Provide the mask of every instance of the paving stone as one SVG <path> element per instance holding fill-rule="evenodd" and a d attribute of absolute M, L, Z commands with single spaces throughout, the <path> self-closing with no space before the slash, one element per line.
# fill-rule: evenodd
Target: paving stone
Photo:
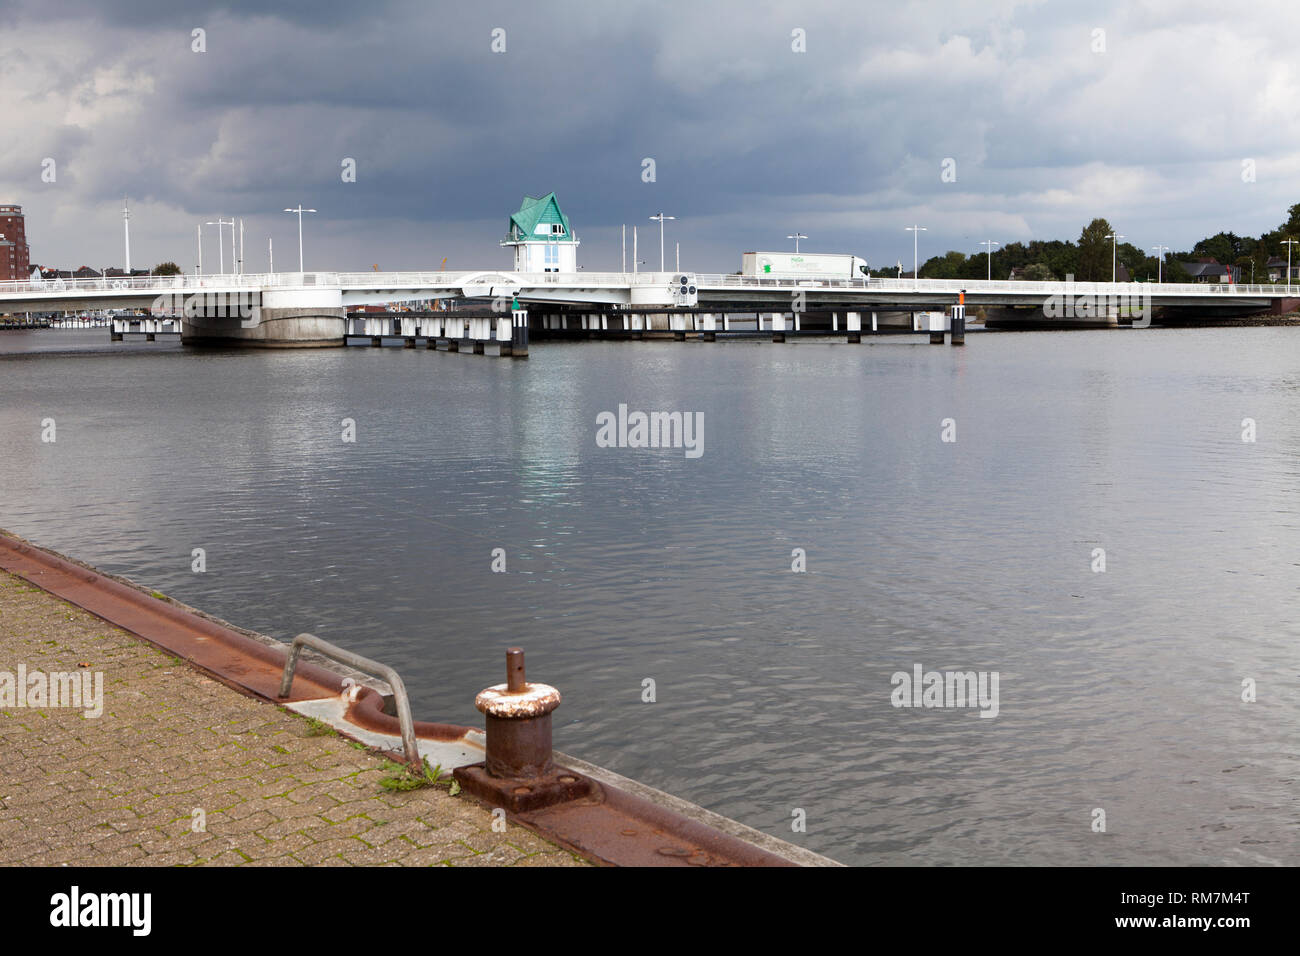
<path fill-rule="evenodd" d="M 15 708 L 0 712 L 0 865 L 247 865 L 574 866 L 584 862 L 517 826 L 493 833 L 491 813 L 439 786 L 398 793 L 381 788 L 385 761 L 334 734 L 312 735 L 308 721 L 277 706 L 243 696 L 102 621 L 0 571 L 0 669 L 76 672 L 83 661 L 104 674 L 104 715 L 88 720 L 79 709 Z M 193 832 L 194 809 L 205 811 L 206 830 Z"/>

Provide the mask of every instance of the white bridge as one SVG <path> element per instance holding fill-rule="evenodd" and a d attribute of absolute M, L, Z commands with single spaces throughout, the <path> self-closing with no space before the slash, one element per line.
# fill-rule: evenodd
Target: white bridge
<path fill-rule="evenodd" d="M 1031 306 L 1069 316 L 1080 310 L 1095 316 L 1098 308 L 1127 309 L 1156 306 L 1249 312 L 1282 309 L 1286 300 L 1300 298 L 1300 285 L 1270 284 L 1206 284 L 801 277 L 652 272 L 634 273 L 523 273 L 483 270 L 451 272 L 325 272 L 0 281 L 0 312 L 19 313 L 148 308 L 154 318 L 179 318 L 186 341 L 272 346 L 340 345 L 346 332 L 347 309 L 362 305 L 438 299 L 478 300 L 503 315 L 530 307 L 597 306 L 591 311 L 700 309 L 783 313 L 822 309 L 880 309 L 917 310 L 952 305 L 964 291 L 967 306 Z"/>

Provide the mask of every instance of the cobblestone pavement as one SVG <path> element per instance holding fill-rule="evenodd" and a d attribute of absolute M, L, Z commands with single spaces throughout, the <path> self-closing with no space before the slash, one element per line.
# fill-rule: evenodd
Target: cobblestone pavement
<path fill-rule="evenodd" d="M 74 708 L 0 706 L 0 865 L 361 865 L 574 866 L 586 863 L 512 823 L 495 833 L 490 812 L 439 787 L 393 793 L 381 787 L 384 759 L 275 705 L 243 696 L 121 630 L 13 576 L 0 571 L 0 671 L 103 673 L 103 714 L 95 719 Z"/>

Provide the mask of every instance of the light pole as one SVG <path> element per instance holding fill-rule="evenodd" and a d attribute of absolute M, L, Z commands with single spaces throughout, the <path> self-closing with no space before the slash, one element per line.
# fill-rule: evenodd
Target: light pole
<path fill-rule="evenodd" d="M 991 282 L 991 262 L 992 248 L 1000 243 L 993 240 L 984 240 L 979 244 L 988 246 L 987 271 L 987 279 Z"/>
<path fill-rule="evenodd" d="M 1283 241 L 1283 243 L 1288 245 L 1287 274 L 1287 285 L 1288 291 L 1290 290 L 1291 280 L 1291 247 L 1298 241 L 1294 239 L 1288 239 Z"/>
<path fill-rule="evenodd" d="M 914 225 L 913 226 L 905 227 L 905 231 L 912 231 L 914 234 L 914 285 L 917 283 L 919 270 L 918 261 L 917 242 L 919 231 L 927 231 L 927 227 L 921 227 Z"/>
<path fill-rule="evenodd" d="M 197 275 L 202 275 L 202 254 L 201 231 L 201 224 L 196 224 L 198 258 Z"/>
<path fill-rule="evenodd" d="M 130 252 L 129 219 L 130 219 L 129 204 L 129 200 L 124 196 L 123 218 L 124 222 L 125 256 L 125 272 L 128 278 L 131 276 Z"/>
<path fill-rule="evenodd" d="M 204 224 L 209 225 L 218 225 L 218 239 L 219 261 L 220 274 L 224 275 L 224 253 L 222 244 L 223 240 L 222 236 L 221 227 L 228 224 L 232 226 L 232 265 L 233 263 L 233 240 L 234 220 L 228 221 L 220 219 L 214 222 L 211 221 Z"/>
<path fill-rule="evenodd" d="M 649 217 L 650 220 L 659 222 L 661 227 L 661 272 L 663 272 L 665 259 L 664 252 L 664 220 L 675 220 L 676 216 L 665 216 L 662 212 L 654 216 Z"/>
<path fill-rule="evenodd" d="M 810 238 L 803 234 L 796 232 L 795 234 L 787 236 L 787 239 L 793 239 L 796 244 L 796 254 L 799 254 L 799 241 L 802 239 Z"/>
<path fill-rule="evenodd" d="M 1158 267 L 1158 284 L 1162 282 L 1162 274 L 1163 252 L 1168 251 L 1170 248 L 1159 244 L 1150 248 L 1154 251 L 1157 251 Z"/>
<path fill-rule="evenodd" d="M 1117 256 L 1117 239 L 1126 237 L 1122 235 L 1113 233 L 1106 238 L 1111 238 L 1113 241 L 1112 264 L 1112 283 L 1116 282 Z"/>
<path fill-rule="evenodd" d="M 298 217 L 298 224 L 300 255 L 300 273 L 304 271 L 303 260 L 303 246 L 302 215 L 304 212 L 316 214 L 317 210 L 302 207 L 301 204 L 295 209 L 288 208 L 284 209 L 284 213 L 297 213 Z"/>

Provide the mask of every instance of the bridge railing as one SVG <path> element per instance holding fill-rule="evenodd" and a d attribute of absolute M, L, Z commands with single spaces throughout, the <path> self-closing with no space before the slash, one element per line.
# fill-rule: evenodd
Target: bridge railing
<path fill-rule="evenodd" d="M 276 274 L 248 274 L 149 276 L 31 279 L 0 281 L 0 293 L 48 293 L 66 291 L 103 291 L 107 292 L 162 291 L 248 287 L 257 288 L 268 286 L 301 284 L 301 274 L 280 273 Z"/>
<path fill-rule="evenodd" d="M 303 272 L 36 279 L 0 281 L 0 295 L 102 292 L 111 294 L 145 291 L 165 292 L 243 288 L 286 288 L 319 286 L 366 290 L 407 290 L 460 288 L 463 284 L 516 285 L 525 287 L 622 288 L 672 284 L 677 272 L 639 272 L 515 273 L 503 270 L 447 271 L 394 272 Z M 1142 283 L 885 278 L 804 276 L 756 276 L 725 274 L 694 274 L 699 290 L 752 289 L 812 289 L 955 294 L 963 290 L 974 296 L 984 293 L 1032 296 L 1075 295 L 1140 296 L 1144 294 L 1210 296 L 1300 297 L 1300 284 Z"/>
<path fill-rule="evenodd" d="M 1300 285 L 1271 284 L 1106 282 L 994 280 L 824 277 L 820 276 L 755 276 L 728 274 L 696 274 L 696 285 L 703 290 L 738 288 L 765 289 L 785 288 L 856 289 L 867 291 L 906 292 L 1015 294 L 1033 296 L 1072 295 L 1098 295 L 1139 297 L 1144 294 L 1231 295 L 1258 296 L 1300 296 Z"/>

